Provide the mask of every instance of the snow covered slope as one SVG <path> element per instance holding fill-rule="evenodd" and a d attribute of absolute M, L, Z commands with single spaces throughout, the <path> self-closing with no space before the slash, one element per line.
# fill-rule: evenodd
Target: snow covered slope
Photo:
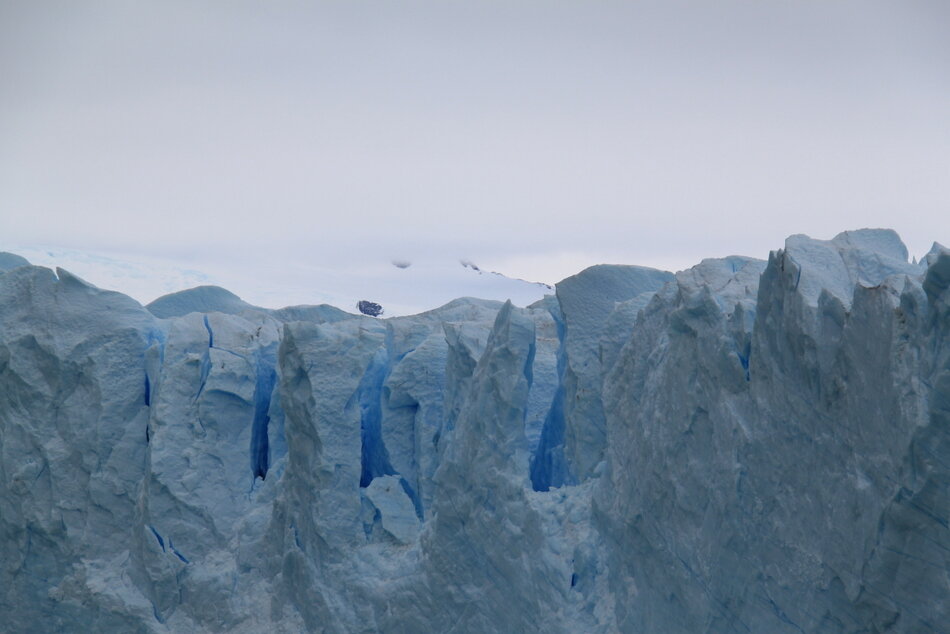
<path fill-rule="evenodd" d="M 766 261 L 737 257 L 706 261 L 676 275 L 635 267 L 594 267 L 558 284 L 555 294 L 522 309 L 496 300 L 459 299 L 422 314 L 380 320 L 318 306 L 271 310 L 244 304 L 222 289 L 200 290 L 145 307 L 124 295 L 95 288 L 73 275 L 0 258 L 0 610 L 5 631 L 194 632 L 941 632 L 950 620 L 950 252 L 938 246 L 917 266 L 892 231 L 862 229 L 825 242 L 795 235 Z"/>

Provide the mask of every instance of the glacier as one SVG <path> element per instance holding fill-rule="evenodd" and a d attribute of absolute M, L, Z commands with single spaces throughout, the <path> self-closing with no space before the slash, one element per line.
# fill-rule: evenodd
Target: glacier
<path fill-rule="evenodd" d="M 527 306 L 466 297 L 417 315 L 377 319 L 319 305 L 261 309 L 216 286 L 167 295 L 145 306 L 122 294 L 98 288 L 65 270 L 39 267 L 11 254 L 0 254 L 0 632 L 947 632 L 950 608 L 950 251 L 937 244 L 918 264 L 890 230 L 857 230 L 826 241 L 795 235 L 765 260 L 737 256 L 708 260 L 675 274 L 635 266 L 598 265 L 557 283 L 555 293 Z"/>
<path fill-rule="evenodd" d="M 236 302 L 276 309 L 290 304 L 331 305 L 356 313 L 359 300 L 368 300 L 383 306 L 386 316 L 405 316 L 429 310 L 462 296 L 511 301 L 520 307 L 534 302 L 553 292 L 553 286 L 506 276 L 477 266 L 469 260 L 450 257 L 444 254 L 419 254 L 411 260 L 389 259 L 377 249 L 355 248 L 348 259 L 315 249 L 292 253 L 257 250 L 251 256 L 231 250 L 202 249 L 181 254 L 181 258 L 153 253 L 131 253 L 118 249 L 79 249 L 50 245 L 27 245 L 8 241 L 0 234 L 0 252 L 8 251 L 35 264 L 54 269 L 60 267 L 99 287 L 119 291 L 145 304 L 168 295 L 174 296 L 180 291 L 197 287 L 218 287 L 212 291 L 205 290 L 209 301 Z"/>

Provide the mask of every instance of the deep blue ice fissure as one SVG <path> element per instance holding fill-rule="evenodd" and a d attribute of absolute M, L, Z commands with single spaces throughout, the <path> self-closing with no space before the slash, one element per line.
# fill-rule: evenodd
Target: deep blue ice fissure
<path fill-rule="evenodd" d="M 155 527 L 150 525 L 149 528 L 153 534 L 160 546 L 163 552 L 165 551 L 165 542 L 164 540 Z"/>
<path fill-rule="evenodd" d="M 259 355 L 257 362 L 257 374 L 254 395 L 254 416 L 252 428 L 250 453 L 253 478 L 265 479 L 270 464 L 269 431 L 271 400 L 276 380 L 276 372 L 271 362 Z"/>
<path fill-rule="evenodd" d="M 557 369 L 558 384 L 549 410 L 545 418 L 537 448 L 530 462 L 530 479 L 534 491 L 545 491 L 574 483 L 564 451 L 565 417 L 564 404 L 566 393 L 564 382 L 567 362 L 567 352 L 565 346 L 566 329 L 561 315 L 554 311 L 550 311 L 555 321 L 558 336 Z"/>
<path fill-rule="evenodd" d="M 206 330 L 208 334 L 208 347 L 213 349 L 214 345 L 214 335 L 207 313 L 203 317 L 203 323 Z"/>
<path fill-rule="evenodd" d="M 381 393 L 384 381 L 389 371 L 389 353 L 385 347 L 380 347 L 374 355 L 357 389 L 360 410 L 361 440 L 361 467 L 360 486 L 366 488 L 375 477 L 396 474 L 392 466 L 383 440 L 381 427 L 382 413 Z"/>

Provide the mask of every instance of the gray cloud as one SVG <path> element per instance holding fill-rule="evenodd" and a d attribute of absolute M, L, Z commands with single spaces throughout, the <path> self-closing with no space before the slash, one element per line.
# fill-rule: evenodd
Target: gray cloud
<path fill-rule="evenodd" d="M 733 2 L 715 3 L 278 3 L 5 3 L 0 11 L 0 231 L 7 240 L 176 253 L 227 251 L 348 261 L 358 244 L 379 251 L 381 261 L 422 252 L 472 258 L 484 264 L 533 261 L 532 276 L 572 253 L 605 260 L 688 264 L 705 256 L 740 252 L 762 257 L 789 233 L 806 232 L 822 238 L 858 226 L 893 226 L 918 253 L 933 239 L 950 241 L 950 8 L 943 2 Z"/>

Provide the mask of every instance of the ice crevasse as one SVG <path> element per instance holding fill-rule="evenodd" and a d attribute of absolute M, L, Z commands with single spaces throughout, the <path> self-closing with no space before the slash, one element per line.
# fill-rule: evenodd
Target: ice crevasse
<path fill-rule="evenodd" d="M 215 287 L 185 291 L 144 306 L 123 295 L 92 286 L 66 271 L 36 267 L 7 253 L 0 258 L 0 628 L 10 632 L 947 632 L 950 607 L 950 251 L 937 245 L 917 264 L 890 230 L 859 230 L 824 241 L 793 235 L 765 261 L 742 257 L 707 260 L 677 275 L 636 266 L 597 265 L 559 283 L 554 294 L 528 307 L 466 297 L 420 315 L 379 320 L 320 305 L 261 310 Z"/>

